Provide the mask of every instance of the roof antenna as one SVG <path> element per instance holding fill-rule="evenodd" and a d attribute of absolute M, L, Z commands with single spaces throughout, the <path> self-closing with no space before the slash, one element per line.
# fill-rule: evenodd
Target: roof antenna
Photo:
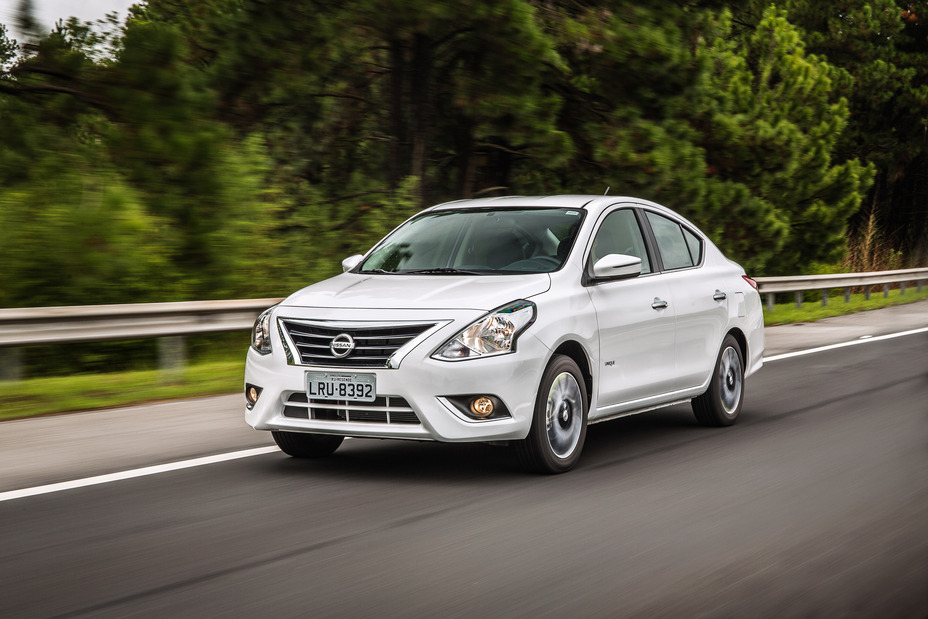
<path fill-rule="evenodd" d="M 607 187 L 603 195 L 608 195 L 609 191 L 610 191 L 611 187 L 607 186 Z"/>

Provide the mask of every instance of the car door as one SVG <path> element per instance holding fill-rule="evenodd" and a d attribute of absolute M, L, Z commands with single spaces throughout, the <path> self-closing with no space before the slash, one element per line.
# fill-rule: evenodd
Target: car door
<path fill-rule="evenodd" d="M 630 204 L 605 213 L 601 219 L 588 252 L 586 283 L 597 315 L 600 351 L 599 357 L 598 408 L 594 416 L 607 416 L 624 408 L 634 408 L 627 404 L 666 393 L 674 383 L 674 305 L 668 285 L 660 273 L 655 273 L 638 217 Z M 642 272 L 637 277 L 597 281 L 592 276 L 591 266 L 596 260 L 608 254 L 634 255 L 642 259 Z"/>
<path fill-rule="evenodd" d="M 684 389 L 700 386 L 708 377 L 714 364 L 729 316 L 728 299 L 719 273 L 703 263 L 704 243 L 700 236 L 680 222 L 647 209 L 646 217 L 658 249 L 664 277 L 675 302 L 674 308 L 676 324 L 675 365 L 677 380 L 676 389 Z"/>

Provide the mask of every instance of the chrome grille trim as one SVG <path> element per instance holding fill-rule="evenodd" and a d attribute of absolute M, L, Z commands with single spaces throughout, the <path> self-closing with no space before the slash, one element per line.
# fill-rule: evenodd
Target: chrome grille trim
<path fill-rule="evenodd" d="M 317 420 L 359 423 L 371 423 L 421 425 L 421 421 L 405 399 L 398 396 L 380 396 L 372 403 L 322 400 L 309 400 L 305 393 L 296 392 L 290 395 L 286 402 L 283 413 L 285 417 Z"/>
<path fill-rule="evenodd" d="M 388 367 L 390 358 L 403 346 L 434 326 L 436 323 L 341 323 L 318 321 L 311 321 L 283 317 L 278 320 L 294 349 L 295 364 L 313 366 L 362 367 Z M 355 347 L 348 355 L 340 358 L 333 355 L 329 346 L 335 337 L 342 334 L 349 334 L 355 343 Z"/>

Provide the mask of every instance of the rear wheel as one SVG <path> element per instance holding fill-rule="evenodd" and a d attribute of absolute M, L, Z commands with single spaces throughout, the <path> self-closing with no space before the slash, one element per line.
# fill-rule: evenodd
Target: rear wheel
<path fill-rule="evenodd" d="M 544 372 L 536 399 L 533 421 L 527 438 L 515 444 L 521 463 L 531 470 L 549 474 L 565 472 L 573 468 L 578 460 L 584 444 L 587 428 L 588 402 L 582 374 L 576 363 L 569 357 L 561 355 L 554 357 Z"/>
<path fill-rule="evenodd" d="M 285 453 L 295 458 L 315 458 L 328 456 L 335 452 L 344 440 L 342 436 L 325 435 L 279 431 L 272 431 L 272 435 L 279 448 Z"/>
<path fill-rule="evenodd" d="M 744 365 L 741 349 L 736 339 L 729 334 L 723 341 L 707 391 L 692 400 L 692 407 L 696 418 L 699 423 L 706 426 L 728 426 L 734 423 L 740 411 L 743 399 L 744 387 Z"/>

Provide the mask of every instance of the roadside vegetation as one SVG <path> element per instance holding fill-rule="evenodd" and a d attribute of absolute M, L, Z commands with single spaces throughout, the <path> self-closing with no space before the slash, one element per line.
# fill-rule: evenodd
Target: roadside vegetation
<path fill-rule="evenodd" d="M 920 293 L 910 288 L 902 295 L 899 289 L 889 290 L 889 296 L 884 298 L 883 291 L 873 293 L 868 301 L 864 293 L 852 294 L 849 302 L 845 303 L 843 293 L 832 293 L 827 306 L 821 306 L 821 293 L 810 293 L 801 308 L 797 308 L 795 302 L 777 303 L 772 311 L 764 307 L 764 316 L 765 326 L 770 326 L 802 322 L 810 322 L 826 318 L 905 304 L 928 299 L 928 287 L 924 287 Z"/>
<path fill-rule="evenodd" d="M 177 372 L 165 373 L 157 369 L 95 374 L 83 374 L 45 378 L 34 378 L 13 382 L 0 383 L 0 420 L 6 420 L 60 413 L 93 410 L 150 402 L 233 393 L 243 389 L 244 367 L 244 355 L 239 353 L 241 359 L 219 362 L 203 362 L 192 364 Z"/>

